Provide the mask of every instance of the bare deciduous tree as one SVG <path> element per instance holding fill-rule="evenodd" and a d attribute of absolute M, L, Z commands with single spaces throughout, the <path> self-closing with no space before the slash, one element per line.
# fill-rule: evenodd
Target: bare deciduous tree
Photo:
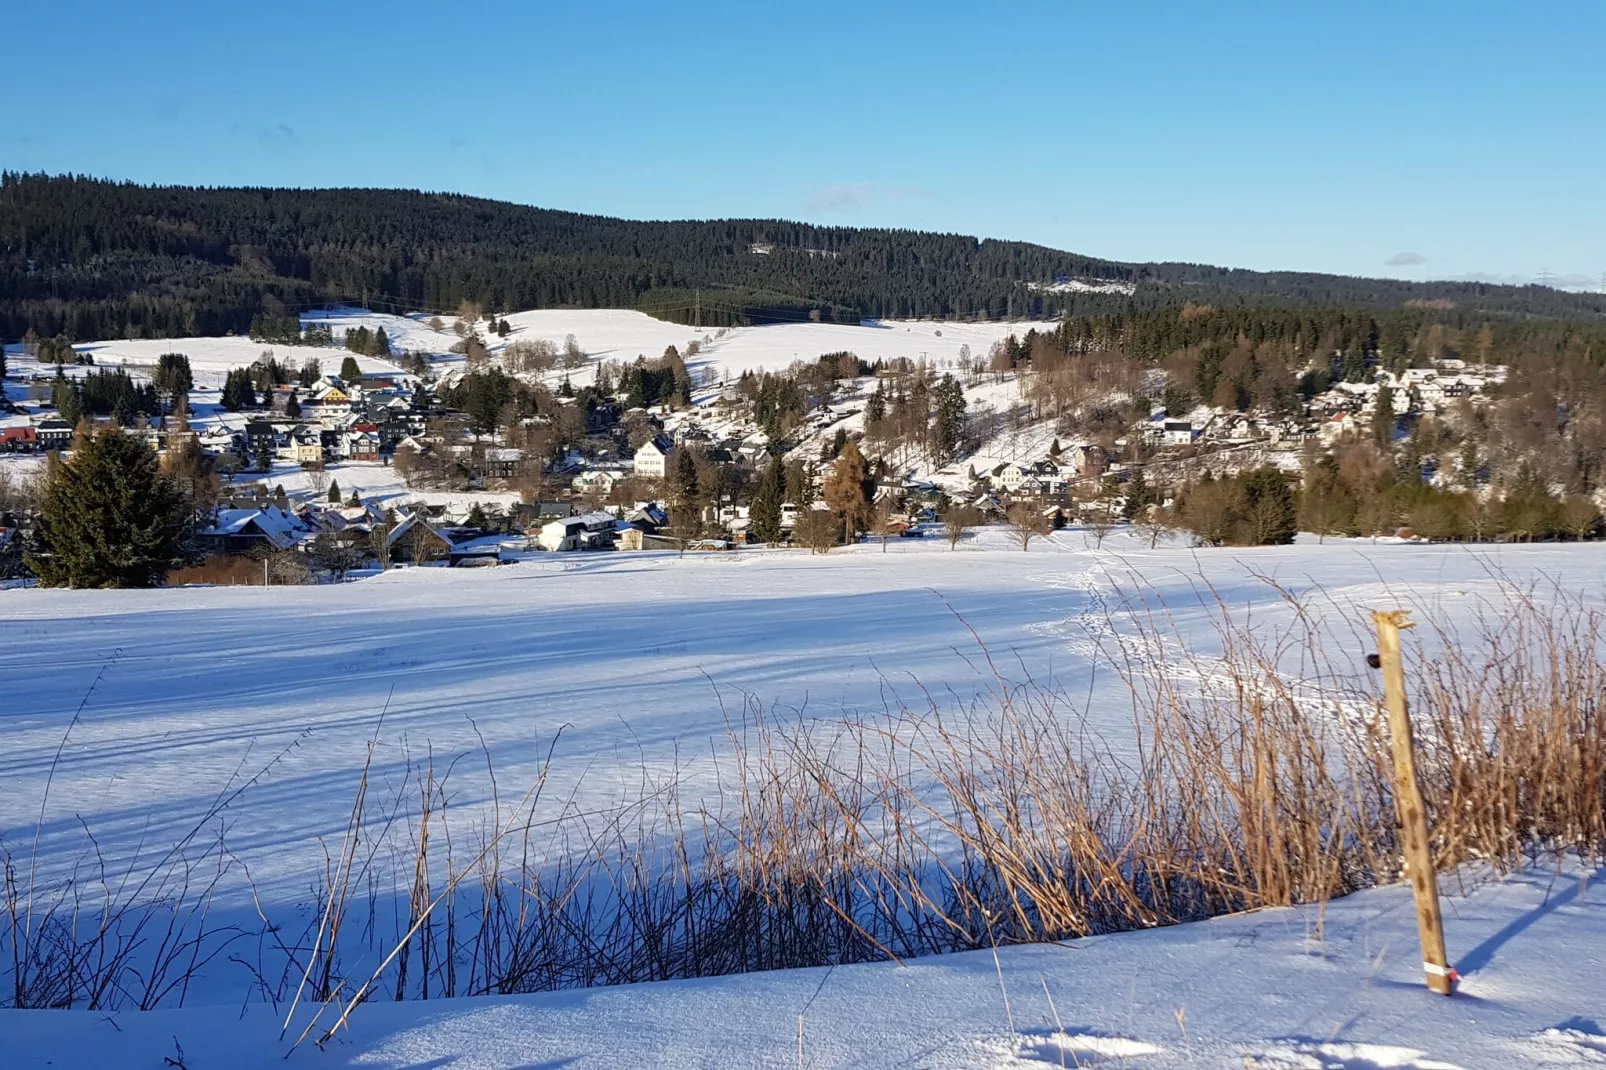
<path fill-rule="evenodd" d="M 980 510 L 971 505 L 955 505 L 946 511 L 942 517 L 945 536 L 950 545 L 951 550 L 956 548 L 958 543 L 963 540 L 968 532 L 982 523 L 983 518 Z"/>
<path fill-rule="evenodd" d="M 830 510 L 809 508 L 799 512 L 794 528 L 794 539 L 813 553 L 825 554 L 836 545 L 842 528 L 834 515 Z"/>
<path fill-rule="evenodd" d="M 312 495 L 316 499 L 322 499 L 328 490 L 330 482 L 330 475 L 321 463 L 310 463 L 304 466 L 307 486 Z"/>
<path fill-rule="evenodd" d="M 1010 505 L 1006 512 L 1006 518 L 1010 532 L 1019 543 L 1023 551 L 1028 551 L 1030 542 L 1035 538 L 1046 535 L 1049 529 L 1037 505 L 1033 502 L 1021 501 Z"/>
<path fill-rule="evenodd" d="M 882 552 L 886 552 L 889 539 L 893 534 L 896 527 L 894 506 L 891 498 L 884 496 L 873 505 L 869 520 L 869 529 L 871 534 L 880 539 Z"/>

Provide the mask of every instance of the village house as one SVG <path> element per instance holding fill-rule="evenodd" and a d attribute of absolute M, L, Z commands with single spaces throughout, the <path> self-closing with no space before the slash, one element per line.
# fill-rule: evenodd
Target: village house
<path fill-rule="evenodd" d="M 663 478 L 666 474 L 674 456 L 675 446 L 667 436 L 659 435 L 640 446 L 635 455 L 635 473 L 646 478 Z"/>
<path fill-rule="evenodd" d="M 515 448 L 490 448 L 485 451 L 483 463 L 483 475 L 487 478 L 506 480 L 515 478 L 521 473 L 524 455 L 522 450 Z"/>
<path fill-rule="evenodd" d="M 311 534 L 310 528 L 300 519 L 272 504 L 257 508 L 225 509 L 219 511 L 213 525 L 197 533 L 198 544 L 207 552 L 240 555 L 264 549 L 284 551 L 291 549 Z"/>
<path fill-rule="evenodd" d="M 321 431 L 305 426 L 297 426 L 286 438 L 280 450 L 280 455 L 283 459 L 302 464 L 321 463 L 325 458 L 325 450 Z"/>
<path fill-rule="evenodd" d="M 543 525 L 537 538 L 537 544 L 543 549 L 552 552 L 607 549 L 612 549 L 618 521 L 612 514 L 604 512 L 595 512 L 554 520 Z"/>
<path fill-rule="evenodd" d="M 38 449 L 46 451 L 70 449 L 74 432 L 73 426 L 63 420 L 53 418 L 40 421 L 34 426 Z"/>

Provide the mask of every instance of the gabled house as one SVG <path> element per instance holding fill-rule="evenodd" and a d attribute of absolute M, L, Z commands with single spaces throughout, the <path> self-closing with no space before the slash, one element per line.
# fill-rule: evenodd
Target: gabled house
<path fill-rule="evenodd" d="M 542 526 L 537 542 L 542 549 L 555 552 L 578 550 L 612 549 L 618 521 L 613 515 L 605 512 L 595 512 L 551 521 Z"/>
<path fill-rule="evenodd" d="M 411 562 L 417 564 L 429 560 L 449 559 L 455 545 L 452 539 L 431 524 L 424 510 L 420 509 L 401 518 L 386 536 L 386 543 L 391 560 Z"/>
<path fill-rule="evenodd" d="M 515 448 L 489 448 L 485 450 L 483 465 L 483 473 L 487 478 L 500 479 L 511 479 L 517 477 L 522 469 L 524 455 L 522 450 Z"/>
<path fill-rule="evenodd" d="M 657 435 L 639 448 L 635 455 L 635 474 L 648 478 L 663 478 L 673 462 L 676 446 L 667 436 Z"/>
<path fill-rule="evenodd" d="M 29 426 L 0 427 L 0 451 L 11 452 L 33 452 L 39 448 L 38 435 L 36 428 Z"/>
<path fill-rule="evenodd" d="M 1191 421 L 1183 420 L 1165 420 L 1161 430 L 1161 439 L 1165 445 L 1180 446 L 1191 445 L 1198 436 L 1198 432 Z"/>
<path fill-rule="evenodd" d="M 379 427 L 370 423 L 358 423 L 342 430 L 339 435 L 341 456 L 350 461 L 378 461 L 380 453 Z"/>
<path fill-rule="evenodd" d="M 299 425 L 284 441 L 280 449 L 280 456 L 284 459 L 303 464 L 322 462 L 325 458 L 325 451 L 322 434 L 318 429 Z"/>
<path fill-rule="evenodd" d="M 246 554 L 260 549 L 289 550 L 311 533 L 310 528 L 298 518 L 274 505 L 264 505 L 258 508 L 220 510 L 211 526 L 197 533 L 197 538 L 202 548 L 214 553 L 233 554 Z"/>
<path fill-rule="evenodd" d="M 516 506 L 512 518 L 512 526 L 517 530 L 533 535 L 538 533 L 541 526 L 550 520 L 567 518 L 576 514 L 571 502 L 559 500 L 543 500 Z"/>
<path fill-rule="evenodd" d="M 72 425 L 61 419 L 46 419 L 37 423 L 34 428 L 38 449 L 47 451 L 54 450 L 66 450 L 71 447 L 74 430 Z"/>

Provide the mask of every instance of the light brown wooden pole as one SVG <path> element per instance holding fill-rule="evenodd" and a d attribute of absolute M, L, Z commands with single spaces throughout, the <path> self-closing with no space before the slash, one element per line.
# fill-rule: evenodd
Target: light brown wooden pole
<path fill-rule="evenodd" d="M 1406 868 L 1414 896 L 1427 987 L 1443 995 L 1452 995 L 1455 973 L 1449 968 L 1445 950 L 1437 884 L 1425 812 L 1416 773 L 1413 736 L 1407 704 L 1400 631 L 1413 626 L 1406 611 L 1379 611 L 1372 613 L 1378 636 L 1378 666 L 1383 673 L 1385 705 L 1388 713 L 1394 763 L 1394 791 Z"/>

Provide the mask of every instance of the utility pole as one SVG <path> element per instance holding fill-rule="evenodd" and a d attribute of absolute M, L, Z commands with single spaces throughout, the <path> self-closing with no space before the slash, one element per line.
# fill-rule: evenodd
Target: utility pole
<path fill-rule="evenodd" d="M 1394 765 L 1394 793 L 1407 874 L 1413 888 L 1426 983 L 1431 990 L 1446 996 L 1452 995 L 1458 975 L 1447 963 L 1436 877 L 1424 807 L 1416 774 L 1413 735 L 1408 711 L 1400 636 L 1401 630 L 1414 626 L 1407 611 L 1374 611 L 1373 616 L 1378 635 L 1377 666 L 1383 673 L 1385 705 L 1388 713 Z"/>

